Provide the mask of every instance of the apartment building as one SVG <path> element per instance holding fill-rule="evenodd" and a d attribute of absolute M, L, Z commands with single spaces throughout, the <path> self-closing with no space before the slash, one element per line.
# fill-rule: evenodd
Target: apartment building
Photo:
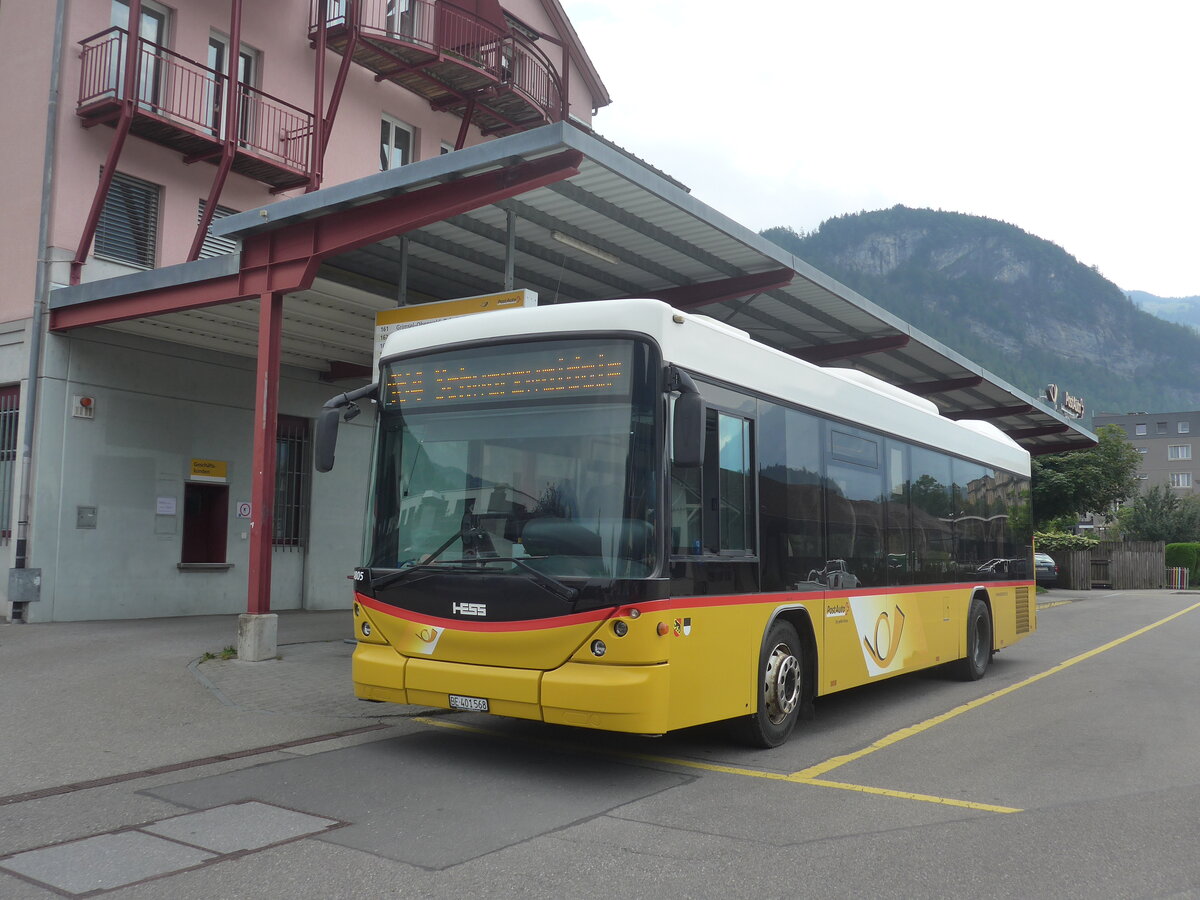
<path fill-rule="evenodd" d="M 219 321 L 198 311 L 170 320 L 145 316 L 67 332 L 51 323 L 52 297 L 66 290 L 225 263 L 239 253 L 238 239 L 214 234 L 211 225 L 249 208 L 266 220 L 276 203 L 323 194 L 346 182 L 449 155 L 564 119 L 585 128 L 609 96 L 558 0 L 232 0 L 46 0 L 0 5 L 0 72 L 7 123 L 0 209 L 0 545 L 10 577 L 0 580 L 0 612 L 29 621 L 237 612 L 245 609 L 254 530 L 263 520 L 253 501 L 251 440 L 257 382 L 254 299 L 244 302 Z M 286 349 L 280 367 L 270 523 L 266 609 L 347 607 L 346 571 L 357 559 L 369 429 L 348 429 L 345 471 L 314 482 L 309 454 L 310 419 L 329 395 L 366 383 L 370 361 L 314 298 L 307 309 L 305 350 Z M 355 286 L 367 308 L 382 291 L 392 304 L 442 298 L 421 293 L 415 280 L 406 297 L 363 278 Z"/>
<path fill-rule="evenodd" d="M 1200 439 L 1200 411 L 1183 412 L 1107 414 L 1101 413 L 1093 416 L 1093 426 L 1116 425 L 1122 429 L 1128 439 L 1141 456 L 1141 463 L 1137 476 L 1143 489 L 1153 485 L 1165 484 L 1181 496 L 1196 492 L 1200 469 L 1193 447 L 1195 441 Z"/>

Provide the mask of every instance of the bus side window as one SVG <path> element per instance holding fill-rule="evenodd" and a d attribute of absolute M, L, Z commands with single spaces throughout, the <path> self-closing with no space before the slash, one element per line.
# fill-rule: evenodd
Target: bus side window
<path fill-rule="evenodd" d="M 755 509 L 753 498 L 752 425 L 750 420 L 711 409 L 707 410 L 705 463 L 702 469 L 672 468 L 672 533 L 673 553 L 694 554 L 754 555 Z"/>

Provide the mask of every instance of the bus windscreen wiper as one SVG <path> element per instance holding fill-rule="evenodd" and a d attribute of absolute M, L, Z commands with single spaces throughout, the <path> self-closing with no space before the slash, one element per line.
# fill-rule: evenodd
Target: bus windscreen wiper
<path fill-rule="evenodd" d="M 431 554 L 431 558 L 421 563 L 407 565 L 400 569 L 373 579 L 370 586 L 374 589 L 382 589 L 421 571 L 453 566 L 452 571 L 464 573 L 481 572 L 485 566 L 494 563 L 512 563 L 529 576 L 532 581 L 564 600 L 573 601 L 579 596 L 579 590 L 568 585 L 560 580 L 529 565 L 528 559 L 543 559 L 547 557 L 512 557 L 484 556 L 435 562 L 432 558 L 435 554 Z"/>
<path fill-rule="evenodd" d="M 479 557 L 468 561 L 481 566 L 495 562 L 505 562 L 512 563 L 530 576 L 533 581 L 563 599 L 570 601 L 577 598 L 579 590 L 568 585 L 560 580 L 529 565 L 527 559 L 543 559 L 548 558 L 543 556 L 535 557 L 500 557 Z"/>
<path fill-rule="evenodd" d="M 429 554 L 420 563 L 405 563 L 397 570 L 381 576 L 372 580 L 372 588 L 382 588 L 401 580 L 416 572 L 431 566 L 441 554 L 457 541 L 461 539 L 465 542 L 468 537 L 472 537 L 470 532 L 479 530 L 465 526 L 453 534 L 441 545 Z"/>

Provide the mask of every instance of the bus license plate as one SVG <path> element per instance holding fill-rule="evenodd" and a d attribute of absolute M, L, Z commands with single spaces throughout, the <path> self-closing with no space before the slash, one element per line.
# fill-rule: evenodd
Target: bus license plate
<path fill-rule="evenodd" d="M 455 709 L 480 712 L 489 712 L 488 699 L 482 698 L 458 695 L 449 695 L 449 704 L 450 708 Z"/>

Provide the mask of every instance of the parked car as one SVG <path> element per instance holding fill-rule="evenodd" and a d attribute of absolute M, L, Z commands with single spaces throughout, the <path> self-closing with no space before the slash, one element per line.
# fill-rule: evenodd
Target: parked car
<path fill-rule="evenodd" d="M 1038 552 L 1035 555 L 1035 575 L 1037 584 L 1053 584 L 1057 581 L 1058 567 L 1053 558 L 1046 553 Z"/>

